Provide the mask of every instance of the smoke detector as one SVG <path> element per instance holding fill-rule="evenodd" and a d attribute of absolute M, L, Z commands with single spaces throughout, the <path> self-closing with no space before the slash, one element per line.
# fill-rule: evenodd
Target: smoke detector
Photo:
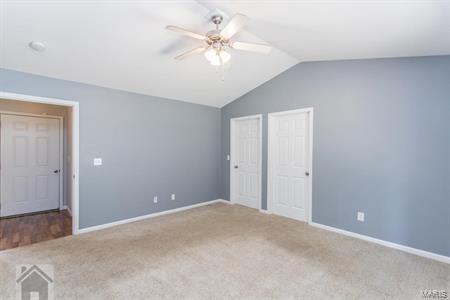
<path fill-rule="evenodd" d="M 45 44 L 41 43 L 43 42 L 36 41 L 32 41 L 28 44 L 31 49 L 38 52 L 43 52 L 46 48 Z"/>

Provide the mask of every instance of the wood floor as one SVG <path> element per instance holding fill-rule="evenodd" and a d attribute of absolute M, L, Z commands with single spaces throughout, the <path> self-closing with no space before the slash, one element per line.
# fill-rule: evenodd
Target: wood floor
<path fill-rule="evenodd" d="M 63 210 L 17 217 L 0 219 L 0 251 L 40 242 L 54 239 L 70 235 L 72 234 L 72 219 L 67 210 Z"/>

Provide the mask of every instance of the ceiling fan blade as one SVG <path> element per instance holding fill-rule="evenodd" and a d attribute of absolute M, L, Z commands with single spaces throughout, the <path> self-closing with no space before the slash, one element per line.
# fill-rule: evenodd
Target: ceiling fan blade
<path fill-rule="evenodd" d="M 198 47 L 181 54 L 175 57 L 176 60 L 182 60 L 190 56 L 195 54 L 204 52 L 207 48 L 203 47 Z"/>
<path fill-rule="evenodd" d="M 206 39 L 206 36 L 190 31 L 177 26 L 169 25 L 170 26 L 166 26 L 166 29 L 171 31 L 185 35 L 196 39 L 202 40 Z"/>
<path fill-rule="evenodd" d="M 219 34 L 226 39 L 229 39 L 241 29 L 248 21 L 248 17 L 242 14 L 236 14 L 231 20 L 222 30 Z"/>
<path fill-rule="evenodd" d="M 239 42 L 232 42 L 231 44 L 230 42 L 230 47 L 234 49 L 246 51 L 256 52 L 260 53 L 267 54 L 271 51 L 272 47 L 268 45 L 262 44 L 253 43 Z"/>

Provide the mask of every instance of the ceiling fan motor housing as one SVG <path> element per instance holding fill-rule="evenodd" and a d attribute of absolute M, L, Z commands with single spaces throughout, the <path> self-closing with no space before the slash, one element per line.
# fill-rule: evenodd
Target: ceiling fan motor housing
<path fill-rule="evenodd" d="M 227 46 L 228 44 L 228 40 L 224 39 L 220 34 L 219 26 L 223 21 L 223 16 L 218 14 L 211 17 L 211 21 L 216 25 L 216 29 L 210 31 L 206 33 L 206 43 L 211 47 L 216 50 L 220 50 Z"/>

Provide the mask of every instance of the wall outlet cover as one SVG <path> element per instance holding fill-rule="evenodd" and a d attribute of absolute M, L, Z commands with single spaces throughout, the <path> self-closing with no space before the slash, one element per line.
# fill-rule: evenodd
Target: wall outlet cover
<path fill-rule="evenodd" d="M 175 194 L 171 194 L 171 200 L 175 200 Z"/>
<path fill-rule="evenodd" d="M 94 158 L 93 160 L 93 164 L 94 166 L 98 166 L 102 165 L 102 158 Z"/>
<path fill-rule="evenodd" d="M 158 201 L 158 197 L 156 196 L 154 196 L 153 201 L 153 203 L 157 203 Z"/>

